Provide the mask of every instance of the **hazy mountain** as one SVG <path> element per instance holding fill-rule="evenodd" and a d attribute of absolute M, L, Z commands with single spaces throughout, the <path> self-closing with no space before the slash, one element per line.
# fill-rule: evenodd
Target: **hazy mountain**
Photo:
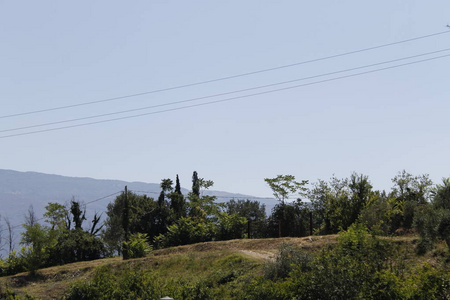
<path fill-rule="evenodd" d="M 73 198 L 86 204 L 87 216 L 89 221 L 95 212 L 102 212 L 106 211 L 107 204 L 113 201 L 118 194 L 107 197 L 106 196 L 123 191 L 125 186 L 131 191 L 141 194 L 145 193 L 150 197 L 157 198 L 160 192 L 160 185 L 155 183 L 133 182 L 128 182 L 116 180 L 101 180 L 89 178 L 84 178 L 70 177 L 32 172 L 21 172 L 9 170 L 0 170 L 0 213 L 2 217 L 8 217 L 13 225 L 17 225 L 24 222 L 24 216 L 31 204 L 32 205 L 37 217 L 41 218 L 46 206 L 48 202 L 57 202 L 63 204 L 70 201 Z M 205 194 L 218 196 L 218 202 L 224 202 L 232 198 L 241 199 L 252 198 L 250 196 L 219 191 L 205 191 Z M 262 203 L 266 204 L 266 208 L 269 212 L 276 201 L 272 199 L 259 199 Z M 190 191 L 182 188 L 182 192 L 186 194 Z M 96 201 L 95 200 L 105 197 L 107 198 Z M 1 224 L 5 225 L 2 219 Z"/>

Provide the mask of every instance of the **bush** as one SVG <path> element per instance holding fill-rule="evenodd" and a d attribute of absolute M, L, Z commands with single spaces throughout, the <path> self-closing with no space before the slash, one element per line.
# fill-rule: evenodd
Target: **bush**
<path fill-rule="evenodd" d="M 303 271 L 305 271 L 309 269 L 312 258 L 308 255 L 302 252 L 298 247 L 291 243 L 283 243 L 280 247 L 279 252 L 274 261 L 267 262 L 264 266 L 264 274 L 265 278 L 273 280 L 281 279 L 286 278 L 295 266 Z"/>
<path fill-rule="evenodd" d="M 160 299 L 160 294 L 157 290 L 158 285 L 155 278 L 149 272 L 133 269 L 128 269 L 118 276 L 112 273 L 111 267 L 102 267 L 97 269 L 92 280 L 90 281 L 80 281 L 71 287 L 65 297 L 68 300 L 83 300 L 106 299 L 116 300 L 135 299 Z"/>
<path fill-rule="evenodd" d="M 144 257 L 149 253 L 152 251 L 152 247 L 149 245 L 146 234 L 138 233 L 134 233 L 136 234 L 132 234 L 128 242 L 124 242 L 124 248 L 126 248 L 128 252 L 128 258 L 137 258 Z"/>
<path fill-rule="evenodd" d="M 247 284 L 243 286 L 243 288 L 235 292 L 234 299 L 253 300 L 286 300 L 295 299 L 290 296 L 287 291 L 285 283 L 281 281 L 275 282 L 266 279 L 262 277 L 257 277 Z"/>
<path fill-rule="evenodd" d="M 409 282 L 405 287 L 405 293 L 408 299 L 450 299 L 450 276 L 448 272 L 436 270 L 436 269 L 429 265 L 425 265 L 419 272 L 410 278 Z"/>
<path fill-rule="evenodd" d="M 184 282 L 163 282 L 160 277 L 155 274 L 151 271 L 146 271 L 138 269 L 132 268 L 127 269 L 117 275 L 113 274 L 110 267 L 102 267 L 97 269 L 91 281 L 81 281 L 73 285 L 66 294 L 64 299 L 69 300 L 95 300 L 99 299 L 118 300 L 152 299 L 158 300 L 166 295 L 171 295 L 176 299 L 196 300 L 209 299 L 214 299 L 212 291 L 207 282 L 203 281 L 197 281 L 191 284 Z"/>
<path fill-rule="evenodd" d="M 306 270 L 300 266 L 295 267 L 289 279 L 289 289 L 294 297 L 301 299 L 387 299 L 396 298 L 398 293 L 398 277 L 386 270 L 386 258 L 390 248 L 388 244 L 368 234 L 366 228 L 359 224 L 353 224 L 348 230 L 340 233 L 337 245 L 333 248 L 323 250 L 308 266 Z"/>
<path fill-rule="evenodd" d="M 49 249 L 50 255 L 49 265 L 60 265 L 73 262 L 93 260 L 105 257 L 107 252 L 103 241 L 99 238 L 81 229 L 72 229 L 64 232 L 59 235 L 57 241 L 58 241 L 56 245 Z"/>
<path fill-rule="evenodd" d="M 182 217 L 174 225 L 169 226 L 167 234 L 157 236 L 155 239 L 155 243 L 158 248 L 190 244 L 209 241 L 212 241 L 215 236 L 216 232 L 216 228 L 214 224 L 208 221 L 199 221 L 195 218 L 188 217 L 186 218 Z"/>
<path fill-rule="evenodd" d="M 17 251 L 11 251 L 6 259 L 3 261 L 2 266 L 2 274 L 5 275 L 12 275 L 18 273 L 23 272 L 27 270 L 27 263 L 24 257 L 16 252 Z"/>

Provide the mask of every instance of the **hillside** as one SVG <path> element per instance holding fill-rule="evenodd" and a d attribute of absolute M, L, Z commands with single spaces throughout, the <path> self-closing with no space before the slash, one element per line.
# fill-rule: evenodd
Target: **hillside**
<path fill-rule="evenodd" d="M 234 255 L 252 263 L 255 268 L 254 272 L 260 272 L 262 264 L 267 260 L 273 259 L 281 244 L 287 242 L 295 243 L 307 251 L 315 251 L 336 241 L 336 235 L 329 236 L 298 238 L 250 239 L 200 243 L 157 250 L 145 258 L 124 261 L 119 257 L 70 264 L 62 266 L 52 267 L 40 270 L 37 277 L 31 277 L 26 273 L 0 278 L 1 286 L 8 286 L 19 295 L 24 295 L 28 293 L 39 299 L 59 299 L 67 290 L 69 286 L 79 280 L 85 280 L 92 277 L 95 270 L 102 266 L 110 265 L 117 270 L 121 270 L 131 265 L 138 265 L 142 269 L 163 269 L 167 273 L 179 277 L 193 278 L 193 276 L 199 276 L 199 268 L 201 268 L 201 276 L 208 276 L 215 271 L 207 267 L 214 262 L 230 255 Z M 195 274 L 191 271 L 194 267 L 196 270 Z M 195 263 L 188 263 L 194 259 Z"/>
<path fill-rule="evenodd" d="M 316 254 L 322 249 L 336 243 L 337 235 L 317 236 L 299 238 L 251 239 L 201 243 L 158 250 L 144 258 L 125 261 L 118 257 L 87 262 L 76 263 L 55 267 L 40 270 L 36 277 L 30 277 L 27 273 L 1 278 L 1 284 L 3 288 L 7 286 L 19 295 L 29 294 L 39 299 L 60 299 L 71 285 L 81 281 L 86 282 L 98 273 L 106 270 L 108 274 L 126 274 L 130 269 L 134 272 L 149 271 L 164 282 L 178 283 L 183 282 L 193 285 L 200 280 L 217 280 L 224 289 L 236 289 L 262 272 L 265 262 L 274 260 L 280 247 L 284 243 L 290 243 L 296 245 L 305 253 Z M 413 270 L 420 268 L 424 265 L 438 265 L 440 258 L 437 250 L 421 257 L 417 257 L 412 250 L 418 239 L 414 236 L 385 238 L 397 246 L 396 255 L 402 253 L 402 262 Z M 394 257 L 393 253 L 389 256 Z"/>

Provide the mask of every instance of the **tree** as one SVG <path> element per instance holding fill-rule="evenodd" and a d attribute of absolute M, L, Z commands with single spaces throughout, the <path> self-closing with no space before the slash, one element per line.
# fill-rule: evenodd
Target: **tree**
<path fill-rule="evenodd" d="M 267 233 L 266 216 L 265 205 L 260 203 L 259 201 L 243 200 L 235 200 L 233 199 L 225 203 L 225 210 L 228 215 L 237 215 L 246 219 L 250 223 L 246 225 L 250 232 L 250 236 L 247 238 L 261 238 L 265 237 Z"/>
<path fill-rule="evenodd" d="M 177 173 L 176 178 L 175 193 L 182 195 L 181 188 L 181 187 L 178 174 Z"/>
<path fill-rule="evenodd" d="M 164 204 L 165 198 L 167 193 L 172 191 L 173 190 L 172 185 L 173 185 L 173 181 L 170 179 L 162 179 L 160 186 L 162 190 L 158 199 L 158 202 L 159 206 L 163 206 Z"/>
<path fill-rule="evenodd" d="M 272 190 L 274 197 L 279 200 L 283 205 L 289 196 L 294 194 L 305 195 L 306 188 L 304 186 L 308 183 L 307 179 L 300 182 L 295 181 L 295 176 L 291 175 L 279 175 L 274 178 L 264 178 L 265 181 L 269 186 Z"/>
<path fill-rule="evenodd" d="M 304 208 L 300 200 L 296 203 L 279 203 L 272 209 L 272 213 L 271 217 L 273 225 L 272 228 L 271 236 L 279 236 L 279 235 L 283 237 L 290 236 L 294 237 L 305 236 L 307 235 L 307 228 L 306 223 L 308 218 L 301 212 Z"/>
<path fill-rule="evenodd" d="M 243 200 L 237 200 L 232 199 L 225 204 L 226 212 L 231 215 L 236 214 L 249 220 L 254 221 L 261 221 L 266 219 L 265 205 L 260 203 L 259 201 Z"/>
<path fill-rule="evenodd" d="M 274 178 L 264 178 L 265 182 L 269 185 L 273 192 L 274 197 L 281 202 L 273 208 L 271 218 L 273 223 L 275 223 L 278 233 L 277 235 L 286 236 L 297 236 L 304 235 L 302 225 L 302 221 L 300 215 L 301 213 L 299 209 L 301 206 L 298 205 L 286 204 L 286 200 L 288 200 L 290 195 L 295 195 L 302 196 L 306 195 L 306 190 L 305 186 L 308 182 L 306 179 L 301 182 L 295 181 L 295 176 L 291 175 L 279 175 Z M 299 198 L 298 202 L 302 202 Z"/>
<path fill-rule="evenodd" d="M 172 223 L 172 217 L 170 209 L 164 206 L 160 207 L 157 201 L 145 195 L 137 195 L 129 191 L 127 195 L 129 206 L 128 227 L 130 235 L 136 233 L 144 233 L 148 235 L 149 241 L 151 241 L 158 235 L 167 231 L 167 226 Z M 122 244 L 125 237 L 125 233 L 122 224 L 122 217 L 125 204 L 125 194 L 121 193 L 112 203 L 108 204 L 107 208 L 105 226 L 102 235 L 108 247 L 111 252 L 122 253 Z"/>
<path fill-rule="evenodd" d="M 412 201 L 418 204 L 422 204 L 427 203 L 431 195 L 432 187 L 432 182 L 429 178 L 429 174 L 418 175 L 420 176 L 414 176 L 404 170 L 396 175 L 392 180 L 395 186 L 391 189 L 397 198 L 402 201 Z"/>
<path fill-rule="evenodd" d="M 450 209 L 450 178 L 443 178 L 442 180 L 442 184 L 438 184 L 432 191 L 433 199 L 432 203 L 435 208 L 448 209 Z"/>
<path fill-rule="evenodd" d="M 181 187 L 178 174 L 176 176 L 176 181 L 175 190 L 169 194 L 168 193 L 168 197 L 170 200 L 170 209 L 173 211 L 175 219 L 179 219 L 186 216 L 186 202 L 183 195 L 181 191 Z"/>
<path fill-rule="evenodd" d="M 402 212 L 402 215 L 398 216 L 397 220 L 394 220 L 395 226 L 396 227 L 412 228 L 415 212 L 418 205 L 422 205 L 428 203 L 432 192 L 432 182 L 429 178 L 428 174 L 418 176 L 414 176 L 404 170 L 398 173 L 392 180 L 394 184 L 392 191 L 392 195 L 397 198 L 397 202 Z"/>
<path fill-rule="evenodd" d="M 369 181 L 368 176 L 362 174 L 358 174 L 354 172 L 350 177 L 349 183 L 349 187 L 352 193 L 351 199 L 351 210 L 350 208 L 351 216 L 351 223 L 353 223 L 358 217 L 365 206 L 368 202 L 372 194 L 372 186 Z"/>
<path fill-rule="evenodd" d="M 68 217 L 69 213 L 68 209 L 63 204 L 49 202 L 46 207 L 45 206 L 46 211 L 44 214 L 45 222 L 49 223 L 51 225 L 51 229 L 54 230 L 58 229 L 60 230 L 65 229 L 69 229 L 69 225 L 67 222 Z"/>
<path fill-rule="evenodd" d="M 308 196 L 312 203 L 314 210 L 315 227 L 325 234 L 336 233 L 342 229 L 346 229 L 356 221 L 372 195 L 372 187 L 367 176 L 354 173 L 348 178 L 340 179 L 333 176 L 328 183 L 320 179 L 318 183 L 313 183 L 313 188 L 309 191 Z"/>
<path fill-rule="evenodd" d="M 187 216 L 186 215 L 186 202 L 184 197 L 181 193 L 173 192 L 168 195 L 168 197 L 170 200 L 170 208 L 173 212 L 176 219 Z"/>
<path fill-rule="evenodd" d="M 4 218 L 6 225 L 8 234 L 7 239 L 9 248 L 9 252 L 12 252 L 14 249 L 14 242 L 15 238 L 14 229 L 8 217 L 4 217 Z"/>
<path fill-rule="evenodd" d="M 25 223 L 28 225 L 34 225 L 36 222 L 36 218 L 37 220 L 34 210 L 33 205 L 30 205 L 28 209 L 27 214 L 25 216 Z"/>
<path fill-rule="evenodd" d="M 192 181 L 192 193 L 198 197 L 200 196 L 200 184 L 198 179 L 198 175 L 196 171 L 193 172 Z"/>
<path fill-rule="evenodd" d="M 75 225 L 75 229 L 81 229 L 83 221 L 86 220 L 85 214 L 86 212 L 81 209 L 81 204 L 73 199 L 71 201 L 71 206 L 70 211 L 72 215 L 73 218 L 72 219 Z"/>
<path fill-rule="evenodd" d="M 101 216 L 95 213 L 91 226 L 85 230 L 82 228 L 82 224 L 85 219 L 85 212 L 80 203 L 72 199 L 69 212 L 63 205 L 55 203 L 50 203 L 46 206 L 47 210 L 44 215 L 47 221 L 53 227 L 46 229 L 48 233 L 48 239 L 55 242 L 47 246 L 48 260 L 48 265 L 57 265 L 80 261 L 96 259 L 106 256 L 106 251 L 104 243 L 96 234 L 101 230 L 102 226 L 97 226 L 100 222 Z M 74 228 L 70 228 L 68 220 L 73 220 Z"/>
<path fill-rule="evenodd" d="M 195 183 L 193 185 L 193 191 L 188 194 L 189 204 L 188 202 L 189 212 L 189 216 L 202 219 L 207 219 L 205 218 L 216 216 L 220 211 L 221 204 L 215 203 L 216 197 L 208 195 L 200 195 L 200 190 L 208 189 L 213 186 L 214 182 L 211 180 L 206 180 L 203 178 L 198 178 L 197 172 L 194 172 Z"/>
<path fill-rule="evenodd" d="M 48 228 L 38 223 L 34 222 L 34 223 L 24 225 L 25 230 L 22 234 L 22 239 L 21 244 L 27 245 L 29 247 L 25 249 L 25 259 L 27 263 L 27 267 L 30 272 L 34 273 L 42 266 L 46 264 L 49 256 L 49 252 L 47 250 L 55 244 L 55 240 L 50 236 Z"/>

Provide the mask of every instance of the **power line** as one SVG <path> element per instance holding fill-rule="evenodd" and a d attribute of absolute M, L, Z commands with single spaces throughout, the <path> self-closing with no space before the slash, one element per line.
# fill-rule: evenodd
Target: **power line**
<path fill-rule="evenodd" d="M 222 96 L 249 91 L 265 88 L 301 81 L 322 77 L 353 71 L 357 70 L 400 61 L 443 52 L 450 51 L 450 48 L 448 48 L 439 50 L 415 55 L 382 62 L 347 69 L 310 76 L 292 80 L 243 89 L 211 95 L 166 103 L 138 108 L 103 114 L 60 121 L 52 122 L 9 129 L 4 130 L 0 130 L 0 133 L 4 132 L 8 132 L 41 127 L 60 124 L 73 122 L 97 118 L 127 113 L 161 107 L 190 102 L 212 98 Z"/>
<path fill-rule="evenodd" d="M 212 101 L 196 104 L 189 105 L 163 110 L 128 116 L 104 120 L 79 124 L 47 129 L 15 134 L 0 136 L 0 139 L 34 134 L 53 131 L 79 127 L 122 120 L 134 118 L 156 114 L 163 113 L 208 105 L 246 98 L 294 89 L 302 87 L 324 83 L 343 79 L 373 73 L 420 63 L 444 58 L 450 56 L 449 54 L 416 61 L 367 71 L 343 76 L 328 79 L 297 85 L 262 92 L 239 96 Z"/>
<path fill-rule="evenodd" d="M 372 50 L 410 42 L 445 34 L 450 32 L 449 30 L 444 31 L 394 42 L 380 45 L 337 54 L 314 59 L 299 62 L 290 64 L 273 67 L 229 76 L 208 80 L 165 88 L 159 89 L 138 93 L 92 101 L 75 104 L 44 109 L 20 113 L 0 116 L 0 119 L 15 117 L 46 112 L 59 110 L 95 104 L 113 101 L 135 97 L 151 94 L 174 90 L 217 82 L 263 73 L 283 69 L 301 65 L 341 57 Z"/>
<path fill-rule="evenodd" d="M 244 195 L 240 196 L 229 196 L 211 195 L 204 195 L 207 196 L 212 196 L 218 198 L 222 198 L 233 199 L 237 198 L 248 199 L 256 199 L 265 200 L 263 199 L 272 200 L 276 200 L 275 198 L 271 197 L 265 197 L 247 196 Z M 128 190 L 131 192 L 145 194 L 160 194 L 160 192 L 146 191 L 142 191 Z M 184 196 L 186 196 L 185 194 Z"/>
<path fill-rule="evenodd" d="M 85 205 L 86 205 L 102 200 L 113 196 L 119 194 L 123 192 L 124 191 L 120 191 L 113 193 L 109 195 L 96 199 L 85 203 Z"/>

